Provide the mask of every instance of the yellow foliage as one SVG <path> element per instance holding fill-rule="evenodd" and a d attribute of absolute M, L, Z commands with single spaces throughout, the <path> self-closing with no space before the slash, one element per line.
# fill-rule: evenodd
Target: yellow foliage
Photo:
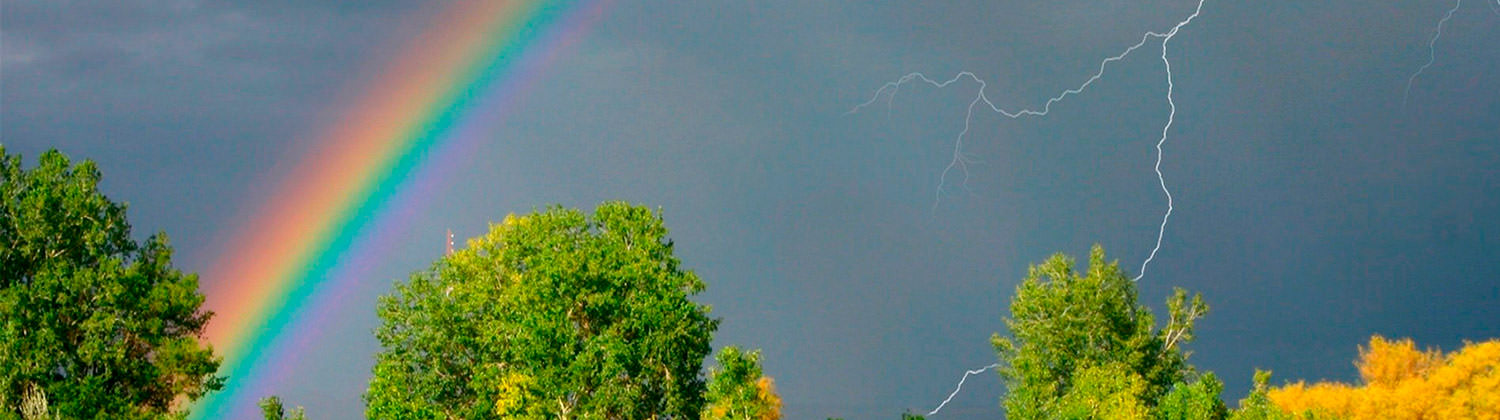
<path fill-rule="evenodd" d="M 1391 341 L 1377 335 L 1372 337 L 1368 348 L 1361 348 L 1361 358 L 1358 365 L 1363 381 L 1370 386 L 1395 386 L 1403 381 L 1424 375 L 1430 369 L 1442 363 L 1443 354 L 1435 349 L 1424 352 L 1417 350 L 1412 340 L 1406 339 Z"/>
<path fill-rule="evenodd" d="M 523 411 L 530 393 L 530 388 L 535 382 L 534 377 L 518 373 L 511 373 L 502 378 L 497 398 L 494 404 L 493 411 L 496 415 L 511 417 L 517 417 Z"/>
<path fill-rule="evenodd" d="M 1364 385 L 1359 387 L 1338 383 L 1319 383 L 1311 385 L 1299 382 L 1271 389 L 1267 396 L 1279 407 L 1293 413 L 1316 412 L 1354 420 L 1377 419 L 1467 419 L 1500 420 L 1500 340 L 1466 344 L 1461 350 L 1445 355 L 1436 350 L 1418 351 L 1411 339 L 1387 340 L 1379 336 L 1373 336 L 1368 347 L 1362 349 L 1358 365 Z"/>
<path fill-rule="evenodd" d="M 781 420 L 782 399 L 776 392 L 773 379 L 768 376 L 762 376 L 754 382 L 754 395 L 745 397 L 754 399 L 750 401 L 737 400 L 725 401 L 709 401 L 701 415 L 703 420 Z"/>
<path fill-rule="evenodd" d="M 768 376 L 762 376 L 756 383 L 757 397 L 764 408 L 758 420 L 777 420 L 781 419 L 782 400 L 776 392 L 773 379 Z"/>
<path fill-rule="evenodd" d="M 1343 413 L 1352 412 L 1357 405 L 1354 399 L 1356 393 L 1353 388 L 1344 384 L 1322 382 L 1310 385 L 1300 381 L 1284 386 L 1270 389 L 1267 393 L 1268 398 L 1280 408 L 1287 411 L 1297 413 L 1309 411 L 1325 411 L 1333 413 Z"/>
<path fill-rule="evenodd" d="M 722 404 L 710 404 L 706 418 L 715 419 L 721 419 L 728 418 L 729 414 L 729 406 Z"/>

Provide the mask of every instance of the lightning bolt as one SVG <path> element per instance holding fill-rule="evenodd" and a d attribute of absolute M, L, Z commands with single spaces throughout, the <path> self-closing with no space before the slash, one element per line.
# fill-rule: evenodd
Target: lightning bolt
<path fill-rule="evenodd" d="M 973 80 L 978 86 L 975 96 L 967 106 L 963 129 L 957 134 L 951 160 L 941 173 L 933 204 L 934 213 L 940 203 L 948 176 L 956 169 L 965 176 L 961 185 L 966 189 L 969 178 L 968 165 L 974 161 L 963 153 L 963 142 L 969 132 L 974 112 L 982 105 L 990 111 L 1012 119 L 1027 117 L 1041 117 L 1049 114 L 1053 105 L 1071 96 L 1080 94 L 1104 76 L 1110 64 L 1124 59 L 1153 40 L 1160 40 L 1161 52 L 1160 57 L 1165 67 L 1169 113 L 1155 147 L 1157 153 L 1154 168 L 1161 188 L 1167 200 L 1167 208 L 1162 219 L 1154 247 L 1142 264 L 1139 273 L 1132 281 L 1139 281 L 1160 249 L 1166 227 L 1174 208 L 1171 194 L 1161 170 L 1163 148 L 1175 119 L 1176 108 L 1173 93 L 1174 86 L 1167 46 L 1180 30 L 1199 16 L 1206 0 L 1199 0 L 1193 12 L 1166 32 L 1147 31 L 1136 44 L 1131 45 L 1116 55 L 1101 60 L 1097 71 L 1076 87 L 1064 90 L 1047 100 L 1038 108 L 1028 108 L 1012 111 L 997 106 L 986 94 L 987 83 L 972 72 L 963 71 L 948 79 L 940 81 L 919 72 L 910 73 L 877 89 L 868 101 L 857 105 L 844 114 L 850 115 L 879 102 L 882 97 L 886 98 L 888 112 L 898 90 L 908 83 L 925 83 L 941 90 L 963 79 Z M 998 363 L 966 371 L 951 394 L 926 415 L 935 415 L 960 392 L 967 378 L 998 367 Z"/>
<path fill-rule="evenodd" d="M 988 370 L 999 367 L 999 363 L 996 363 L 972 370 L 965 371 L 964 375 L 958 383 L 955 389 L 935 408 L 926 414 L 926 416 L 931 416 L 936 414 L 960 392 L 964 383 L 969 376 L 980 374 Z"/>
<path fill-rule="evenodd" d="M 1194 13 L 1173 27 L 1168 33 L 1158 35 L 1162 37 L 1160 57 L 1164 65 L 1167 85 L 1167 98 L 1169 105 L 1169 113 L 1167 121 L 1164 125 L 1161 136 L 1155 146 L 1157 153 L 1154 169 L 1163 192 L 1167 200 L 1167 208 L 1163 217 L 1155 244 L 1151 252 L 1143 262 L 1137 276 L 1132 281 L 1139 281 L 1145 274 L 1148 266 L 1160 249 L 1166 226 L 1174 208 L 1171 194 L 1166 184 L 1161 168 L 1163 156 L 1163 146 L 1167 139 L 1168 132 L 1175 120 L 1175 102 L 1172 95 L 1174 86 L 1170 61 L 1168 57 L 1168 44 L 1181 28 L 1187 25 L 1201 13 L 1204 0 L 1200 0 Z"/>
<path fill-rule="evenodd" d="M 1461 5 L 1462 0 L 1456 0 L 1455 4 L 1436 25 L 1435 32 L 1429 43 L 1429 60 L 1410 76 L 1403 97 L 1403 108 L 1406 106 L 1413 83 L 1418 76 L 1435 62 L 1435 45 L 1441 36 L 1444 25 L 1452 18 Z M 1492 11 L 1500 12 L 1495 10 L 1492 5 Z"/>
<path fill-rule="evenodd" d="M 1192 14 L 1180 21 L 1167 32 L 1146 32 L 1137 43 L 1131 45 L 1118 54 L 1101 60 L 1096 72 L 1076 87 L 1064 90 L 1047 100 L 1038 108 L 1028 108 L 1012 111 L 997 106 L 986 94 L 987 83 L 972 72 L 963 71 L 948 79 L 940 81 L 919 72 L 910 73 L 877 89 L 868 101 L 857 105 L 844 114 L 849 116 L 886 98 L 889 107 L 899 89 L 908 83 L 924 83 L 940 89 L 964 79 L 972 80 L 980 86 L 967 108 L 963 128 L 956 137 L 952 159 L 941 173 L 933 205 L 934 211 L 939 204 L 949 176 L 956 169 L 964 174 L 963 186 L 967 189 L 968 166 L 973 160 L 963 153 L 963 142 L 968 135 L 975 110 L 984 108 L 1011 119 L 1047 116 L 1053 105 L 1071 96 L 1081 94 L 1104 76 L 1110 64 L 1124 59 L 1154 39 L 1160 39 L 1161 59 L 1165 66 L 1169 114 L 1161 135 L 1155 145 L 1157 153 L 1154 170 L 1167 201 L 1167 209 L 1163 216 L 1154 247 L 1142 264 L 1139 274 L 1133 279 L 1138 280 L 1143 277 L 1149 265 L 1159 251 L 1166 227 L 1174 208 L 1171 194 L 1160 168 L 1163 156 L 1163 148 L 1175 118 L 1174 86 L 1168 54 L 1168 44 L 1182 29 L 1200 15 L 1206 0 L 1199 0 Z"/>

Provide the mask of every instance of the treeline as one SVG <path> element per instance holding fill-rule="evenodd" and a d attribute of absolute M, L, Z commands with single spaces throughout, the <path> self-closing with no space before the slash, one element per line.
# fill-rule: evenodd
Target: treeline
<path fill-rule="evenodd" d="M 1445 354 L 1438 349 L 1418 350 L 1411 339 L 1389 340 L 1375 335 L 1360 352 L 1358 365 L 1362 384 L 1357 385 L 1329 382 L 1310 384 L 1300 381 L 1268 391 L 1268 397 L 1275 405 L 1291 412 L 1358 420 L 1373 419 L 1500 419 L 1500 340 L 1465 344 L 1461 349 Z"/>
<path fill-rule="evenodd" d="M 660 212 L 623 202 L 608 202 L 589 212 L 558 207 L 506 218 L 466 245 L 399 283 L 378 302 L 380 350 L 365 397 L 368 418 L 425 419 L 684 418 L 773 420 L 781 417 L 781 397 L 761 367 L 760 352 L 727 346 L 715 354 L 715 368 L 703 369 L 719 320 L 693 299 L 707 284 L 678 260 Z M 100 172 L 89 162 L 74 164 L 55 150 L 42 155 L 36 168 L 28 170 L 0 145 L 0 420 L 75 418 L 148 419 L 184 418 L 192 402 L 236 379 L 217 375 L 220 359 L 200 338 L 212 314 L 203 309 L 196 276 L 173 268 L 165 234 L 134 242 L 122 205 L 99 193 Z M 1360 385 L 1297 382 L 1271 388 L 1269 372 L 1256 372 L 1253 390 L 1230 409 L 1216 375 L 1192 367 L 1185 348 L 1194 338 L 1194 324 L 1210 311 L 1203 297 L 1179 289 L 1167 298 L 1164 319 L 1139 302 L 1137 287 L 1126 272 L 1095 245 L 1084 267 L 1061 253 L 1029 268 L 1010 304 L 1005 333 L 991 337 L 1006 390 L 999 402 L 1012 419 L 1500 419 L 1500 340 L 1471 343 L 1451 353 L 1418 349 L 1412 341 L 1374 337 L 1359 353 Z M 302 408 L 287 409 L 280 397 L 268 396 L 259 405 L 266 420 L 306 419 Z"/>
<path fill-rule="evenodd" d="M 1028 277 L 1018 286 L 1005 321 L 1011 335 L 992 338 L 1008 390 L 1002 399 L 1008 419 L 1152 419 L 1175 420 L 1202 419 L 1258 420 L 1329 419 L 1500 419 L 1500 339 L 1466 346 L 1459 351 L 1446 355 L 1437 350 L 1418 351 L 1411 340 L 1390 341 L 1375 335 L 1357 362 L 1364 386 L 1329 383 L 1306 385 L 1303 381 L 1271 389 L 1270 372 L 1256 371 L 1252 392 L 1231 411 L 1223 401 L 1223 384 L 1210 372 L 1200 372 L 1191 365 L 1182 347 L 1193 339 L 1194 322 L 1208 313 L 1208 306 L 1201 297 L 1178 289 L 1166 300 L 1167 316 L 1159 329 L 1149 309 L 1137 302 L 1137 286 L 1115 262 L 1106 260 L 1103 250 L 1095 245 L 1082 272 L 1075 271 L 1073 259 L 1059 254 L 1029 269 Z"/>

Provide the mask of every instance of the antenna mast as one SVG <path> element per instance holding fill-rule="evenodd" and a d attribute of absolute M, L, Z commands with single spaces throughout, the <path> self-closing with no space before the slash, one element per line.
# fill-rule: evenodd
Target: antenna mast
<path fill-rule="evenodd" d="M 447 231 L 446 244 L 445 255 L 451 255 L 453 252 L 454 241 L 453 240 L 453 234 L 450 228 Z"/>

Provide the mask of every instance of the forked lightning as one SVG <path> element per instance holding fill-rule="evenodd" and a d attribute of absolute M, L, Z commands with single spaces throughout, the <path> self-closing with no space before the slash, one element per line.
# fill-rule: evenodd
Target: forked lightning
<path fill-rule="evenodd" d="M 1153 248 L 1141 265 L 1139 272 L 1133 280 L 1138 281 L 1144 276 L 1149 265 L 1160 250 L 1166 227 L 1174 208 L 1171 194 L 1161 170 L 1163 147 L 1176 117 L 1176 106 L 1173 96 L 1172 64 L 1168 55 L 1169 42 L 1186 26 L 1199 16 L 1206 0 L 1199 0 L 1194 12 L 1165 32 L 1146 32 L 1137 43 L 1131 45 L 1118 54 L 1102 60 L 1096 72 L 1074 88 L 1064 90 L 1047 100 L 1038 108 L 1029 108 L 1012 111 L 997 106 L 986 93 L 987 83 L 973 72 L 962 71 L 950 78 L 940 81 L 919 72 L 910 73 L 877 89 L 869 100 L 850 109 L 845 115 L 856 113 L 885 99 L 889 108 L 900 88 L 908 83 L 919 82 L 941 89 L 967 78 L 978 84 L 978 89 L 966 110 L 963 129 L 956 136 L 951 160 L 941 173 L 934 199 L 933 210 L 940 204 L 949 175 L 956 169 L 964 174 L 964 180 L 960 185 L 966 190 L 969 177 L 968 165 L 974 161 L 963 153 L 964 141 L 970 130 L 975 110 L 982 105 L 992 112 L 1012 119 L 1047 116 L 1053 105 L 1073 95 L 1081 94 L 1102 77 L 1111 63 L 1124 59 L 1153 40 L 1159 40 L 1167 88 L 1168 115 L 1155 145 L 1156 155 L 1154 169 L 1167 203 Z M 1436 61 L 1436 45 L 1442 35 L 1445 26 L 1461 6 L 1463 0 L 1455 0 L 1454 4 L 1438 22 L 1428 45 L 1429 59 L 1408 78 L 1402 102 L 1404 108 L 1409 98 L 1411 89 L 1416 79 Z M 966 371 L 954 390 L 935 408 L 926 415 L 936 415 L 961 391 L 967 378 L 999 367 L 998 363 Z M 1487 5 L 1495 14 L 1500 15 L 1500 0 L 1487 1 Z"/>
<path fill-rule="evenodd" d="M 1173 82 L 1167 44 L 1183 28 L 1199 16 L 1206 0 L 1199 0 L 1194 12 L 1165 32 L 1146 32 L 1138 42 L 1126 48 L 1117 55 L 1105 58 L 1099 64 L 1098 71 L 1077 86 L 1063 91 L 1045 101 L 1039 109 L 1006 110 L 996 105 L 986 94 L 987 83 L 972 72 L 964 71 L 944 81 L 935 80 L 920 72 L 913 72 L 884 85 L 875 92 L 869 100 L 849 110 L 846 115 L 855 113 L 874 104 L 884 97 L 889 107 L 900 87 L 910 82 L 920 82 L 939 88 L 944 88 L 964 78 L 972 79 L 980 86 L 967 108 L 963 128 L 956 137 L 952 159 L 941 173 L 933 205 L 934 211 L 940 202 L 949 175 L 955 168 L 964 174 L 963 188 L 967 188 L 969 158 L 964 155 L 963 142 L 970 129 L 975 109 L 982 104 L 993 112 L 1012 119 L 1044 116 L 1050 113 L 1052 105 L 1074 95 L 1081 94 L 1091 85 L 1103 77 L 1109 64 L 1124 59 L 1153 40 L 1160 40 L 1161 50 L 1160 58 L 1165 66 L 1165 71 L 1169 112 L 1155 147 L 1157 152 L 1154 170 L 1167 201 L 1167 208 L 1163 216 L 1154 247 L 1141 266 L 1136 281 L 1143 277 L 1148 266 L 1160 249 L 1165 230 L 1173 209 L 1172 197 L 1161 169 L 1164 145 L 1175 118 L 1176 108 L 1173 98 Z M 998 367 L 997 363 L 977 369 L 966 371 L 953 392 L 927 415 L 936 415 L 955 396 L 960 392 L 967 377 Z"/>

